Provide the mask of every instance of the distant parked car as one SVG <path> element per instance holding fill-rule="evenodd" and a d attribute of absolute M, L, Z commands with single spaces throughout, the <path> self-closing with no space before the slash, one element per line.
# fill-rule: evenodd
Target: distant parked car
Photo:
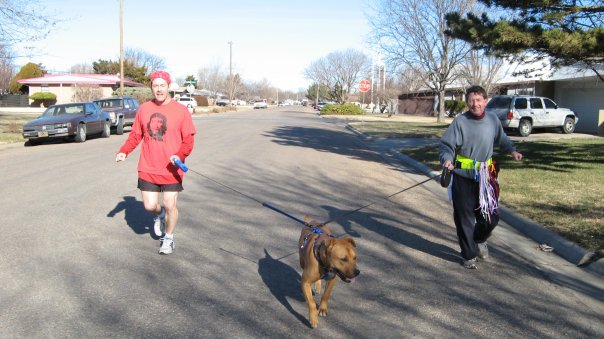
<path fill-rule="evenodd" d="M 548 98 L 536 96 L 504 95 L 496 95 L 491 98 L 486 107 L 486 112 L 497 115 L 505 129 L 510 129 L 517 130 L 520 135 L 525 137 L 531 134 L 533 128 L 560 128 L 562 132 L 568 134 L 572 133 L 575 129 L 578 118 L 572 110 L 565 108 L 560 108 L 555 102 Z"/>
<path fill-rule="evenodd" d="M 229 100 L 224 98 L 220 98 L 222 99 L 218 99 L 215 101 L 215 105 L 220 106 L 225 106 L 229 105 Z"/>
<path fill-rule="evenodd" d="M 48 107 L 40 117 L 29 121 L 23 125 L 23 129 L 22 136 L 32 145 L 51 138 L 67 138 L 75 140 L 77 142 L 84 142 L 91 135 L 98 134 L 105 138 L 110 137 L 110 130 L 111 120 L 108 112 L 103 112 L 99 106 L 92 102 L 82 102 L 80 103 L 74 103 L 55 105 Z"/>
<path fill-rule="evenodd" d="M 137 99 L 132 96 L 117 96 L 113 97 L 100 99 L 94 101 L 103 111 L 109 114 L 111 121 L 111 126 L 115 131 L 115 133 L 119 135 L 123 134 L 124 128 L 126 126 L 131 126 L 133 123 L 138 109 L 140 105 Z"/>
<path fill-rule="evenodd" d="M 189 108 L 193 108 L 198 106 L 196 99 L 195 99 L 191 97 L 179 97 L 179 98 L 175 100 L 180 103 Z"/>
<path fill-rule="evenodd" d="M 261 109 L 269 107 L 265 101 L 256 101 L 253 106 L 254 109 Z"/>

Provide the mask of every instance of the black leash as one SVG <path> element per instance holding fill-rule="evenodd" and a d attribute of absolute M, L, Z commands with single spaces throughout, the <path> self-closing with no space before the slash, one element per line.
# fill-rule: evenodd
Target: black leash
<path fill-rule="evenodd" d="M 354 210 L 349 211 L 333 219 L 331 219 L 318 225 L 312 225 L 281 210 L 268 203 L 259 200 L 253 197 L 227 185 L 211 178 L 195 170 L 189 168 L 178 161 L 176 164 L 185 172 L 190 171 L 218 185 L 228 189 L 234 192 L 260 204 L 295 221 L 304 225 L 305 226 L 312 228 L 323 226 L 350 215 L 384 200 L 387 200 L 399 194 L 421 185 L 440 176 L 440 174 L 429 178 L 385 197 L 383 197 L 368 204 L 362 206 Z"/>

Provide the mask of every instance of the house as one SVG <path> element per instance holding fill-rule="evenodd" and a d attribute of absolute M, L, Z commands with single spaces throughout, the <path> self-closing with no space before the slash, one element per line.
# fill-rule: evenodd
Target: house
<path fill-rule="evenodd" d="M 572 66 L 568 66 L 553 70 L 542 64 L 531 64 L 519 66 L 518 64 L 509 64 L 504 67 L 504 72 L 496 83 L 498 94 L 518 94 L 544 96 L 553 99 L 559 106 L 571 109 L 580 117 L 575 131 L 578 132 L 604 135 L 604 82 L 596 75 L 594 71 Z M 416 92 L 399 94 L 399 113 L 421 115 L 432 115 L 436 107 L 436 95 L 432 91 L 424 89 Z M 446 99 L 463 98 L 464 86 L 454 84 L 448 87 L 446 93 Z M 527 76 L 521 72 L 525 69 L 533 69 L 538 68 L 537 72 L 533 71 Z M 599 69 L 599 73 L 604 75 L 604 70 Z"/>
<path fill-rule="evenodd" d="M 79 94 L 83 91 L 94 91 L 95 97 L 93 99 L 112 96 L 114 90 L 120 87 L 120 76 L 112 74 L 47 74 L 42 77 L 25 79 L 18 80 L 18 83 L 29 86 L 29 95 L 39 92 L 49 92 L 54 93 L 57 97 L 57 103 L 67 103 L 71 102 L 82 101 Z M 124 78 L 124 87 L 144 87 L 146 85 Z"/>

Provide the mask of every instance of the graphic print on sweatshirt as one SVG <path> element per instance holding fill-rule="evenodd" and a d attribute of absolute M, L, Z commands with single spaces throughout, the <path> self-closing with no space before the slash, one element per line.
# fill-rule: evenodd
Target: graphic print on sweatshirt
<path fill-rule="evenodd" d="M 163 138 L 167 130 L 167 120 L 166 116 L 161 113 L 157 112 L 152 114 L 147 124 L 147 130 L 150 137 L 157 141 L 163 141 Z"/>

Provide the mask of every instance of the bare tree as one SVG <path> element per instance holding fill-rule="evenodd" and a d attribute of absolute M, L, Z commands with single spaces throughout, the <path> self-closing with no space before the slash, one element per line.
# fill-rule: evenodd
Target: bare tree
<path fill-rule="evenodd" d="M 459 75 L 460 79 L 464 80 L 467 85 L 481 85 L 490 94 L 496 89 L 497 83 L 503 76 L 501 69 L 504 63 L 504 59 L 494 56 L 485 55 L 484 52 L 476 50 L 472 50 L 464 62 L 459 65 Z"/>
<path fill-rule="evenodd" d="M 93 74 L 94 70 L 91 64 L 81 63 L 73 65 L 70 68 L 70 73 L 75 74 Z"/>
<path fill-rule="evenodd" d="M 332 100 L 341 103 L 347 101 L 350 94 L 356 87 L 357 83 L 361 80 L 361 76 L 365 75 L 370 65 L 370 60 L 368 56 L 362 52 L 354 49 L 333 52 L 313 62 L 305 71 L 305 76 L 309 79 L 329 88 L 329 95 Z"/>
<path fill-rule="evenodd" d="M 91 101 L 102 97 L 102 90 L 99 85 L 75 85 L 73 89 L 73 101 L 82 102 Z"/>
<path fill-rule="evenodd" d="M 45 8 L 41 6 L 39 1 L 35 0 L 21 1 L 23 0 L 2 0 L 0 3 L 0 43 L 7 46 L 22 42 L 33 42 L 43 40 L 49 33 L 51 28 L 56 25 L 57 20 L 46 14 L 47 12 Z"/>
<path fill-rule="evenodd" d="M 10 85 L 11 79 L 16 75 L 12 52 L 4 45 L 0 44 L 0 94 L 8 92 Z"/>
<path fill-rule="evenodd" d="M 147 75 L 157 70 L 162 70 L 166 68 L 166 65 L 164 59 L 158 56 L 137 48 L 126 48 L 124 51 L 124 60 L 131 62 L 134 66 L 139 67 L 145 67 L 147 71 Z"/>
<path fill-rule="evenodd" d="M 208 90 L 214 97 L 220 92 L 225 93 L 226 87 L 226 79 L 227 75 L 218 62 L 205 66 L 199 69 L 197 74 L 198 80 L 198 88 Z"/>
<path fill-rule="evenodd" d="M 462 41 L 453 39 L 445 34 L 447 26 L 445 16 L 449 12 L 454 11 L 464 13 L 471 9 L 475 0 L 381 0 L 370 19 L 372 34 L 390 64 L 399 69 L 409 68 L 416 70 L 424 85 L 438 94 L 438 110 L 437 121 L 443 122 L 445 115 L 445 105 L 444 101 L 446 86 L 455 80 L 458 75 L 454 70 L 465 58 L 470 49 L 469 45 Z"/>

